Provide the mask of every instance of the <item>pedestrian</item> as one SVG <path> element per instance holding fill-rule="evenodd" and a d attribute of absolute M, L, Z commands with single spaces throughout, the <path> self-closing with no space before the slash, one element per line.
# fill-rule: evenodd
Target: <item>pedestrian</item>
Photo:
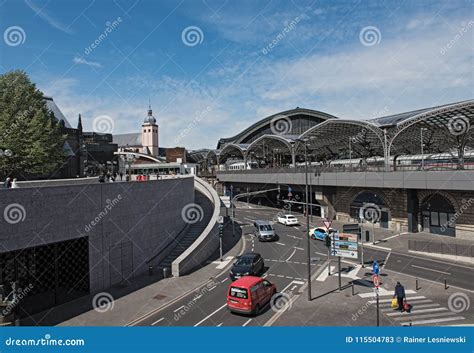
<path fill-rule="evenodd" d="M 120 180 L 123 181 L 123 172 L 120 172 Z"/>
<path fill-rule="evenodd" d="M 4 182 L 3 187 L 6 188 L 10 188 L 10 179 L 11 181 L 10 177 L 7 177 L 5 181 Z"/>
<path fill-rule="evenodd" d="M 395 299 L 396 297 L 398 305 L 398 309 L 396 310 L 402 311 L 404 310 L 403 307 L 405 296 L 405 290 L 403 286 L 400 282 L 397 281 L 397 283 L 395 287 L 395 290 L 393 298 Z"/>
<path fill-rule="evenodd" d="M 19 186 L 17 182 L 17 180 L 18 179 L 14 178 L 12 184 L 11 183 L 11 188 L 19 188 Z"/>

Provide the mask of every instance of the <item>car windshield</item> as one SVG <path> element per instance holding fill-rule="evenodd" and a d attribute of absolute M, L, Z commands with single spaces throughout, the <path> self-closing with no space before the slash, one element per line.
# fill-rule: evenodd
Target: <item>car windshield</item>
<path fill-rule="evenodd" d="M 242 288 L 235 287 L 231 287 L 230 292 L 230 296 L 233 297 L 237 298 L 246 299 L 248 298 L 248 294 L 246 289 Z"/>
<path fill-rule="evenodd" d="M 287 219 L 296 219 L 296 217 L 294 216 L 287 216 Z"/>
<path fill-rule="evenodd" d="M 237 260 L 235 263 L 236 266 L 251 266 L 252 262 L 252 258 L 248 257 L 242 257 L 238 259 Z"/>
<path fill-rule="evenodd" d="M 261 230 L 259 231 L 270 231 L 272 230 L 272 226 L 270 225 L 260 225 L 259 229 Z"/>

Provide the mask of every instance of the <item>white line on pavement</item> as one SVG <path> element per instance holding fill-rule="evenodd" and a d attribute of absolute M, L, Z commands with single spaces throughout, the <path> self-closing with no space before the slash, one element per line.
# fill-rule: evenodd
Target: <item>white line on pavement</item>
<path fill-rule="evenodd" d="M 415 307 L 416 307 L 417 310 L 420 309 L 432 307 L 438 307 L 441 305 L 439 304 L 430 302 L 432 301 L 428 299 L 429 300 L 422 300 L 415 303 L 413 302 L 409 303 L 411 304 Z M 394 312 L 395 309 L 391 308 L 386 308 L 382 307 L 381 312 Z"/>
<path fill-rule="evenodd" d="M 204 322 L 215 314 L 221 310 L 225 307 L 226 307 L 227 303 L 226 303 L 220 307 L 210 314 L 196 324 L 195 323 L 194 327 L 198 326 L 202 323 Z"/>
<path fill-rule="evenodd" d="M 282 246 L 285 246 L 285 244 L 278 242 L 275 243 Z"/>
<path fill-rule="evenodd" d="M 223 322 L 221 322 L 221 323 L 217 325 L 217 327 L 221 327 L 223 324 Z"/>
<path fill-rule="evenodd" d="M 225 279 L 220 282 L 223 283 L 229 279 L 227 276 Z"/>
<path fill-rule="evenodd" d="M 300 250 L 304 250 L 304 248 L 298 247 L 294 247 L 294 249 Z"/>
<path fill-rule="evenodd" d="M 390 257 L 391 253 L 390 251 L 384 261 L 384 263 L 382 267 L 382 269 L 384 269 Z"/>
<path fill-rule="evenodd" d="M 163 318 L 165 317 L 161 318 L 158 320 L 152 323 L 151 325 L 155 325 L 165 319 Z"/>
<path fill-rule="evenodd" d="M 428 324 L 444 322 L 451 321 L 459 320 L 463 320 L 466 318 L 459 316 L 461 317 L 453 317 L 434 319 L 430 320 L 426 320 L 407 322 L 401 323 L 401 325 L 409 325 L 409 324 L 413 325 L 417 325 Z"/>
<path fill-rule="evenodd" d="M 446 272 L 433 269 L 425 267 L 415 265 L 411 265 L 411 267 L 422 269 L 435 272 L 447 275 L 451 275 L 451 273 Z"/>
<path fill-rule="evenodd" d="M 415 314 L 429 312 L 446 311 L 449 309 L 442 307 L 440 308 L 432 308 L 417 310 L 411 310 L 413 311 L 409 314 L 408 314 L 405 312 L 400 312 L 388 313 L 385 315 L 393 317 L 394 316 L 406 315 L 408 318 L 411 313 L 413 317 Z"/>
<path fill-rule="evenodd" d="M 176 312 L 185 307 L 183 306 L 185 305 L 183 305 L 179 307 L 172 312 Z"/>
<path fill-rule="evenodd" d="M 207 290 L 210 291 L 211 291 L 215 289 L 217 287 L 215 286 L 212 287 Z"/>
<path fill-rule="evenodd" d="M 246 321 L 242 326 L 246 326 L 253 320 L 251 319 L 250 319 Z"/>
<path fill-rule="evenodd" d="M 422 299 L 426 299 L 426 297 L 424 296 L 416 296 L 414 297 L 406 298 L 408 302 L 411 300 Z M 383 299 L 378 301 L 380 302 L 378 303 L 389 303 L 393 300 L 391 299 Z M 374 300 L 369 301 L 370 304 L 374 304 L 376 301 Z"/>
<path fill-rule="evenodd" d="M 296 252 L 296 247 L 291 254 L 286 260 L 287 261 L 289 261 Z"/>

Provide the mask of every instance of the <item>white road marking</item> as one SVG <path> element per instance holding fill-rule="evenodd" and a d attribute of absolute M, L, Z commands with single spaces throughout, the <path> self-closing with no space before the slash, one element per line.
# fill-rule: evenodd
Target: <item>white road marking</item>
<path fill-rule="evenodd" d="M 384 296 L 391 296 L 393 295 L 393 291 L 389 291 L 381 287 L 379 289 L 379 297 Z M 366 292 L 368 293 L 362 293 L 357 295 L 361 297 L 362 298 L 367 298 L 374 297 L 376 296 L 374 292 Z M 413 290 L 407 290 L 406 289 L 405 294 L 416 294 L 417 292 Z"/>
<path fill-rule="evenodd" d="M 305 282 L 295 280 L 292 282 L 298 285 L 303 285 Z M 300 279 L 302 278 L 298 278 L 296 279 Z"/>
<path fill-rule="evenodd" d="M 401 234 L 396 234 L 392 236 L 382 239 L 382 241 L 383 241 L 395 238 L 403 234 L 409 234 L 407 233 L 399 233 Z"/>
<path fill-rule="evenodd" d="M 151 324 L 151 325 L 155 325 L 160 322 L 164 320 L 164 316 L 163 318 L 161 318 Z"/>
<path fill-rule="evenodd" d="M 328 277 L 328 271 L 324 270 L 317 278 L 316 281 L 324 282 Z M 335 270 L 335 267 L 333 266 L 331 266 L 330 269 L 331 274 L 333 274 Z"/>
<path fill-rule="evenodd" d="M 220 282 L 223 283 L 229 279 L 227 276 L 225 279 Z"/>
<path fill-rule="evenodd" d="M 447 311 L 449 309 L 443 307 L 439 308 L 430 308 L 426 309 L 416 310 L 413 309 L 410 314 L 408 314 L 405 312 L 400 312 L 388 313 L 385 315 L 393 317 L 394 316 L 407 315 L 407 317 L 409 317 L 408 315 L 413 314 L 412 316 L 416 315 L 414 314 L 429 312 Z"/>
<path fill-rule="evenodd" d="M 251 319 L 250 319 L 246 321 L 242 326 L 246 326 L 253 320 Z"/>
<path fill-rule="evenodd" d="M 221 310 L 225 307 L 226 307 L 227 303 L 224 304 L 213 312 L 200 321 L 196 324 L 195 323 L 194 327 L 198 326 L 202 323 L 204 322 L 215 314 Z"/>
<path fill-rule="evenodd" d="M 286 260 L 287 261 L 289 261 L 296 252 L 296 247 L 291 254 Z"/>
<path fill-rule="evenodd" d="M 401 323 L 401 325 L 411 325 L 409 324 L 415 325 L 430 324 L 443 322 L 459 320 L 463 320 L 466 318 L 462 317 L 449 317 L 445 318 L 442 318 L 429 320 L 425 320 L 408 322 Z"/>
<path fill-rule="evenodd" d="M 384 269 L 386 264 L 387 264 L 388 261 L 390 257 L 391 253 L 390 251 L 385 259 L 384 263 L 382 267 L 382 269 Z"/>
<path fill-rule="evenodd" d="M 182 309 L 183 307 L 184 309 L 184 305 L 183 305 L 179 307 L 172 312 L 176 312 Z"/>
<path fill-rule="evenodd" d="M 223 324 L 223 322 L 221 322 L 221 323 L 217 325 L 217 327 L 221 327 Z"/>
<path fill-rule="evenodd" d="M 215 289 L 217 287 L 215 286 L 212 287 L 207 290 L 210 291 L 211 291 Z"/>
<path fill-rule="evenodd" d="M 438 307 L 441 305 L 439 304 L 430 302 L 432 301 L 430 300 L 423 300 L 415 303 L 411 302 L 412 305 L 417 308 L 415 309 L 420 309 L 432 307 Z M 395 310 L 391 307 L 386 309 L 381 309 L 382 312 L 392 312 Z M 424 304 L 425 303 L 427 304 Z"/>
<path fill-rule="evenodd" d="M 446 272 L 433 269 L 425 267 L 415 265 L 411 265 L 411 267 L 422 269 L 435 272 L 447 275 L 451 275 L 451 273 Z"/>
<path fill-rule="evenodd" d="M 304 248 L 298 247 L 294 247 L 294 249 L 301 250 L 306 250 Z"/>
<path fill-rule="evenodd" d="M 426 299 L 426 297 L 424 296 L 414 296 L 416 297 L 412 297 L 406 298 L 409 303 L 410 301 L 411 300 L 422 299 Z M 378 303 L 389 303 L 393 300 L 391 299 L 383 299 L 378 301 L 380 302 Z M 377 302 L 374 300 L 372 300 L 367 303 L 373 304 Z"/>
<path fill-rule="evenodd" d="M 285 246 L 285 244 L 278 242 L 275 243 L 282 246 Z"/>

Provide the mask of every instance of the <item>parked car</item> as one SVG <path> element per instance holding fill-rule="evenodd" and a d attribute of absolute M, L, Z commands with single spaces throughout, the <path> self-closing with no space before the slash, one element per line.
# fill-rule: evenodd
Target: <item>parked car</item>
<path fill-rule="evenodd" d="M 229 287 L 227 297 L 227 308 L 232 312 L 243 314 L 249 314 L 258 315 L 262 308 L 269 303 L 272 297 L 276 294 L 277 290 L 275 285 L 267 280 L 254 276 L 245 276 L 230 284 Z"/>
<path fill-rule="evenodd" d="M 260 241 L 270 241 L 275 240 L 278 238 L 273 227 L 269 222 L 265 221 L 258 220 L 254 222 L 254 234 L 258 239 Z"/>
<path fill-rule="evenodd" d="M 298 219 L 293 215 L 289 214 L 285 214 L 287 215 L 278 215 L 278 222 L 284 225 L 289 226 L 298 225 L 299 223 Z"/>
<path fill-rule="evenodd" d="M 309 235 L 311 238 L 312 239 L 324 241 L 326 237 L 327 236 L 337 232 L 338 231 L 332 228 L 329 228 L 329 231 L 325 230 L 327 229 L 322 227 L 317 227 L 315 228 L 310 229 L 309 234 Z"/>
<path fill-rule="evenodd" d="M 244 276 L 254 276 L 258 275 L 263 272 L 264 268 L 264 261 L 261 255 L 257 253 L 246 253 L 246 254 L 239 256 L 233 265 L 230 271 L 230 277 L 232 281 L 234 281 Z"/>

